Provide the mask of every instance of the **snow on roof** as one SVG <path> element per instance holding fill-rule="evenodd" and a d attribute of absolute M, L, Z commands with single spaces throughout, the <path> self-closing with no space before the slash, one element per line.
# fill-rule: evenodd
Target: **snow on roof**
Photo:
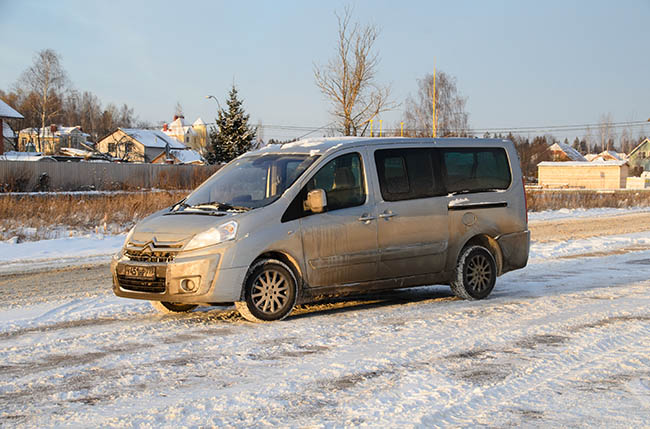
<path fill-rule="evenodd" d="M 598 158 L 599 155 L 597 154 L 587 154 L 583 156 L 585 157 L 587 161 L 592 161 L 597 158 Z"/>
<path fill-rule="evenodd" d="M 88 156 L 92 154 L 92 152 L 85 150 L 73 148 L 65 147 L 60 147 L 60 152 L 66 155 L 75 156 L 79 156 L 83 157 Z"/>
<path fill-rule="evenodd" d="M 204 121 L 200 117 L 191 125 L 198 126 L 202 126 L 206 125 Z"/>
<path fill-rule="evenodd" d="M 76 132 L 89 137 L 90 135 L 80 130 L 80 127 L 77 126 L 73 127 L 67 127 L 59 126 L 58 128 L 58 132 L 62 134 L 69 134 L 75 132 Z"/>
<path fill-rule="evenodd" d="M 0 100 L 0 117 L 3 118 L 11 118 L 22 119 L 25 117 L 18 112 L 6 103 L 4 101 Z"/>
<path fill-rule="evenodd" d="M 16 136 L 14 132 L 11 128 L 7 123 L 3 121 L 3 137 L 11 139 L 16 137 Z"/>
<path fill-rule="evenodd" d="M 197 162 L 204 163 L 205 161 L 199 153 L 195 151 L 190 149 L 184 150 L 170 150 L 170 154 L 183 164 L 188 164 Z"/>
<path fill-rule="evenodd" d="M 566 154 L 568 158 L 574 161 L 586 161 L 586 158 L 582 155 L 576 150 L 569 145 L 564 143 L 555 143 L 548 148 L 552 151 L 560 151 Z"/>
<path fill-rule="evenodd" d="M 581 161 L 555 162 L 547 161 L 541 162 L 537 165 L 548 166 L 586 167 L 603 166 L 621 166 L 627 164 L 627 161 L 624 160 L 620 161 L 616 161 L 612 160 L 608 161 L 600 160 L 590 162 L 586 161 Z"/>
<path fill-rule="evenodd" d="M 169 126 L 167 130 L 160 130 L 167 135 L 172 136 L 184 135 L 188 134 L 192 135 L 196 135 L 196 133 L 193 129 L 193 125 L 186 124 L 183 117 L 179 117 L 167 125 Z"/>
<path fill-rule="evenodd" d="M 0 156 L 0 160 L 25 161 L 37 161 L 43 159 L 43 154 L 39 152 L 24 152 L 8 151 L 1 155 Z"/>
<path fill-rule="evenodd" d="M 621 158 L 620 154 L 614 151 L 608 150 L 610 151 L 604 151 L 599 154 L 598 155 L 598 156 L 604 158 L 602 159 L 606 159 L 606 157 L 611 157 L 615 159 L 613 160 L 622 160 L 625 158 Z"/>
<path fill-rule="evenodd" d="M 645 145 L 646 143 L 650 142 L 650 138 L 646 138 L 640 143 L 628 154 L 628 158 L 634 154 L 638 151 L 639 151 L 641 147 Z"/>
<path fill-rule="evenodd" d="M 58 126 L 54 134 L 55 136 L 68 135 L 73 133 L 77 133 L 87 137 L 91 136 L 90 135 L 81 131 L 78 126 L 70 127 Z M 37 135 L 39 134 L 43 137 L 52 137 L 53 135 L 52 131 L 50 126 L 44 128 L 44 132 L 41 134 L 41 128 L 26 128 L 21 130 L 20 133 L 26 134 Z"/>
<path fill-rule="evenodd" d="M 119 128 L 125 133 L 146 147 L 165 148 L 167 144 L 173 149 L 186 149 L 185 145 L 170 137 L 161 131 L 155 130 L 138 129 L 130 128 Z"/>

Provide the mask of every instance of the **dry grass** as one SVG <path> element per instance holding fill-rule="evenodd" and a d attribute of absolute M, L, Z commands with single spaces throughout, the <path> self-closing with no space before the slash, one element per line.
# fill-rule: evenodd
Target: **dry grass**
<path fill-rule="evenodd" d="M 43 239 L 94 232 L 113 234 L 126 232 L 136 222 L 154 212 L 169 206 L 183 198 L 189 191 L 150 191 L 148 192 L 114 193 L 59 193 L 18 195 L 14 194 L 0 194 L 0 240 L 7 240 L 16 236 L 18 241 Z M 616 191 L 560 190 L 528 190 L 527 194 L 529 211 L 553 210 L 562 208 L 633 207 L 650 207 L 650 191 L 620 190 Z"/>
<path fill-rule="evenodd" d="M 585 190 L 541 190 L 527 190 L 527 194 L 528 210 L 533 212 L 566 208 L 572 209 L 577 208 L 595 208 L 608 207 L 615 208 L 638 207 L 650 207 L 650 190 L 625 190 L 607 191 Z"/>
<path fill-rule="evenodd" d="M 92 232 L 110 233 L 114 234 L 127 231 L 134 223 L 154 212 L 171 205 L 186 196 L 188 191 L 159 191 L 149 192 L 102 194 L 72 194 L 0 195 L 0 240 L 6 240 L 17 236 L 19 241 L 47 238 L 55 238 L 62 235 L 69 235 Z"/>

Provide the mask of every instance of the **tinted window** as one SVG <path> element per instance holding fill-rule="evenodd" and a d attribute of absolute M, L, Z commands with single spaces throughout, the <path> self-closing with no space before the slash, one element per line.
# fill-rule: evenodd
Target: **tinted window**
<path fill-rule="evenodd" d="M 281 221 L 286 222 L 310 215 L 313 213 L 304 209 L 304 202 L 309 191 L 316 189 L 322 189 L 326 192 L 327 204 L 326 211 L 330 211 L 364 204 L 366 199 L 363 169 L 359 153 L 352 153 L 338 157 L 324 165 L 307 183 L 291 203 L 283 215 Z"/>
<path fill-rule="evenodd" d="M 442 157 L 445 173 L 445 185 L 448 192 L 477 192 L 508 188 L 511 181 L 510 168 L 505 150 L 500 148 L 481 148 L 469 149 L 442 149 Z"/>
<path fill-rule="evenodd" d="M 395 201 L 428 197 L 441 194 L 436 186 L 434 172 L 434 150 L 426 148 L 416 148 L 412 149 L 395 149 L 379 150 L 375 152 L 375 158 L 382 196 L 385 201 Z"/>
<path fill-rule="evenodd" d="M 329 162 L 318 171 L 307 184 L 306 188 L 307 192 L 314 189 L 322 189 L 326 192 L 327 200 L 327 209 L 328 211 L 361 205 L 365 202 L 365 191 L 363 183 L 363 175 L 360 155 L 356 153 L 351 153 L 339 157 Z"/>

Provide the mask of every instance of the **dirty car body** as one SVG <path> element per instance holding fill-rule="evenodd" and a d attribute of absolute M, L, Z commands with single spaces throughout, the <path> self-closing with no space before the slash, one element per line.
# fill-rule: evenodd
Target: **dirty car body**
<path fill-rule="evenodd" d="M 333 138 L 301 141 L 283 145 L 273 145 L 243 155 L 222 168 L 184 200 L 139 222 L 129 234 L 122 249 L 112 260 L 114 291 L 118 296 L 161 302 L 171 311 L 185 311 L 196 305 L 234 303 L 243 316 L 251 320 L 276 320 L 287 316 L 294 305 L 328 296 L 433 284 L 450 284 L 455 294 L 466 299 L 482 299 L 489 294 L 498 275 L 527 265 L 530 236 L 527 225 L 524 185 L 513 143 L 498 139 Z"/>

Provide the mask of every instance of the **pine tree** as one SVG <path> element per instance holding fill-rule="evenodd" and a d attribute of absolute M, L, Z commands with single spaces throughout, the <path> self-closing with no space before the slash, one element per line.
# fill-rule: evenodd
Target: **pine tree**
<path fill-rule="evenodd" d="M 207 158 L 210 163 L 216 163 L 227 162 L 250 150 L 254 139 L 256 135 L 257 129 L 248 125 L 249 115 L 244 112 L 242 105 L 243 101 L 238 98 L 238 91 L 233 83 L 227 102 L 227 109 L 223 110 L 219 108 L 216 123 L 217 126 L 212 128 L 210 132 L 211 147 Z"/>

